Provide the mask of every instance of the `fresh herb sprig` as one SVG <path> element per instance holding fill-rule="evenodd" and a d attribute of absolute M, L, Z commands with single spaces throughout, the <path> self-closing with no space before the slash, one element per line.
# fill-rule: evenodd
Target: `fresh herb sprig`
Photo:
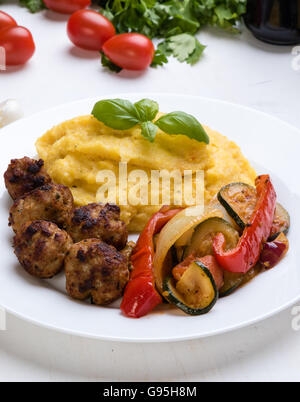
<path fill-rule="evenodd" d="M 44 9 L 45 9 L 45 6 L 42 0 L 20 0 L 20 4 L 23 6 L 28 8 L 30 12 L 35 13 Z"/>
<path fill-rule="evenodd" d="M 151 39 L 156 38 L 162 39 L 158 46 L 152 67 L 161 66 L 168 62 L 168 57 L 172 56 L 183 62 L 194 64 L 199 61 L 205 48 L 198 40 L 195 35 L 205 26 L 215 26 L 231 32 L 238 32 L 237 23 L 246 11 L 247 0 L 93 0 L 93 3 L 101 7 L 100 12 L 110 19 L 116 28 L 117 33 L 136 32 L 146 35 Z M 21 4 L 25 6 L 32 12 L 40 11 L 44 7 L 43 0 L 20 0 Z M 119 68 L 102 55 L 102 65 L 115 72 L 120 72 Z"/>
<path fill-rule="evenodd" d="M 107 126 L 117 130 L 126 130 L 140 124 L 142 136 L 149 141 L 154 142 L 158 129 L 160 129 L 168 134 L 183 135 L 200 142 L 209 143 L 209 138 L 203 127 L 195 117 L 187 113 L 178 111 L 166 114 L 154 121 L 159 111 L 159 106 L 157 102 L 149 99 L 144 99 L 134 104 L 128 100 L 120 99 L 110 99 L 106 100 L 102 100 L 96 103 L 92 111 L 92 115 Z"/>
<path fill-rule="evenodd" d="M 221 28 L 231 32 L 239 32 L 237 28 L 237 23 L 246 11 L 247 0 L 106 0 L 108 1 L 98 0 L 98 4 L 103 7 L 102 13 L 112 21 L 118 33 L 131 32 L 137 32 L 146 35 L 151 39 L 156 38 L 161 38 L 163 39 L 158 46 L 155 59 L 152 66 L 162 65 L 168 61 L 168 57 L 172 56 L 176 58 L 181 62 L 186 62 L 190 64 L 194 64 L 199 61 L 205 48 L 198 40 L 195 35 L 202 28 L 207 25 Z"/>

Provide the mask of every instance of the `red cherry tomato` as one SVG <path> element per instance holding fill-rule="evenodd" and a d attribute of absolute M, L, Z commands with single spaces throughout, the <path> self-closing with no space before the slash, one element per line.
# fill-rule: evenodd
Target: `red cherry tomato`
<path fill-rule="evenodd" d="M 71 15 L 67 25 L 67 32 L 69 37 L 73 44 L 79 47 L 90 50 L 95 50 L 100 51 L 104 43 L 109 39 L 115 35 L 115 29 L 111 22 L 105 17 L 99 13 L 95 11 L 91 10 L 80 10 Z"/>
<path fill-rule="evenodd" d="M 15 20 L 9 15 L 6 13 L 2 11 L 0 11 L 0 31 L 5 28 L 14 27 L 12 26 L 17 26 L 17 24 Z"/>
<path fill-rule="evenodd" d="M 6 55 L 6 65 L 20 65 L 24 64 L 31 58 L 34 53 L 35 49 L 35 45 L 32 36 L 30 32 L 26 27 L 16 26 L 0 31 L 0 47 L 4 47 Z"/>
<path fill-rule="evenodd" d="M 91 0 L 44 0 L 45 5 L 51 10 L 61 13 L 67 14 L 71 14 L 79 10 L 87 7 L 91 5 Z"/>
<path fill-rule="evenodd" d="M 104 53 L 113 63 L 122 68 L 130 70 L 144 70 L 152 63 L 155 52 L 154 46 L 150 39 L 143 35 L 135 33 L 124 33 L 113 37 L 104 44 L 102 49 Z"/>

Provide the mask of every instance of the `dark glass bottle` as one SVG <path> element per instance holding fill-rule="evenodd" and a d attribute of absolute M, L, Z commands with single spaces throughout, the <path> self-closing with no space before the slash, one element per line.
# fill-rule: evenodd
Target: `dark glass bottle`
<path fill-rule="evenodd" d="M 282 45 L 294 45 L 300 43 L 300 0 L 248 0 L 247 12 L 244 18 L 246 25 L 257 39 L 273 44 Z"/>

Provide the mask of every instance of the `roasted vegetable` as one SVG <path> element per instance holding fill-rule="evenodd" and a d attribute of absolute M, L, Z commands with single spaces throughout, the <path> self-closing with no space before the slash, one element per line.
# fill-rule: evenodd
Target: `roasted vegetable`
<path fill-rule="evenodd" d="M 254 211 L 239 241 L 237 246 L 233 249 L 226 251 L 226 241 L 224 235 L 220 232 L 215 238 L 213 244 L 214 254 L 220 266 L 227 271 L 239 273 L 246 273 L 255 266 L 259 259 L 262 246 L 267 240 L 270 234 L 276 205 L 276 194 L 274 188 L 268 175 L 257 176 L 256 182 L 257 202 Z"/>
<path fill-rule="evenodd" d="M 175 281 L 174 278 L 169 278 L 165 279 L 163 287 L 163 295 L 170 303 L 175 305 L 187 314 L 194 315 L 200 315 L 208 313 L 214 306 L 218 298 L 218 290 L 212 275 L 208 268 L 204 264 L 199 261 L 196 261 L 191 263 L 178 282 Z"/>
<path fill-rule="evenodd" d="M 231 294 L 240 287 L 247 283 L 251 280 L 261 272 L 261 265 L 257 264 L 254 268 L 250 269 L 246 274 L 232 273 L 228 271 L 224 271 L 224 284 L 223 286 L 219 291 L 220 298 L 221 297 L 229 296 Z"/>
<path fill-rule="evenodd" d="M 264 266 L 266 269 L 270 269 L 277 265 L 281 259 L 285 256 L 289 248 L 289 242 L 287 238 L 284 233 L 280 233 L 274 241 L 265 243 L 262 252 L 260 256 L 260 261 Z"/>
<path fill-rule="evenodd" d="M 220 297 L 224 297 L 229 295 L 231 294 L 242 284 L 243 280 L 244 274 L 237 273 L 233 273 L 228 271 L 224 271 L 224 284 L 222 288 L 220 289 L 219 293 Z"/>
<path fill-rule="evenodd" d="M 218 194 L 218 199 L 221 204 L 226 210 L 227 212 L 240 228 L 243 231 L 249 222 L 256 205 L 257 199 L 257 194 L 255 188 L 244 183 L 233 183 L 223 187 Z M 269 240 L 270 241 L 274 239 L 282 232 L 287 234 L 290 226 L 290 218 L 288 213 L 281 204 L 277 203 L 270 235 Z"/>
<path fill-rule="evenodd" d="M 219 191 L 218 195 L 218 199 L 222 206 L 226 209 L 227 213 L 231 216 L 238 225 L 242 231 L 244 230 L 246 225 L 249 221 L 254 210 L 257 200 L 257 196 L 256 189 L 253 187 L 243 183 L 232 183 L 225 186 Z"/>
<path fill-rule="evenodd" d="M 274 240 L 277 236 L 281 233 L 287 234 L 289 230 L 290 224 L 290 217 L 288 213 L 285 209 L 281 204 L 277 203 L 274 217 L 270 235 L 269 240 L 270 241 Z"/>
<path fill-rule="evenodd" d="M 235 220 L 229 215 L 227 211 L 224 207 L 219 201 L 218 198 L 218 194 L 216 194 L 210 202 L 208 206 L 207 205 L 207 210 L 208 210 L 212 209 L 220 211 L 221 213 L 222 218 L 226 221 L 235 229 L 240 232 L 240 228 L 237 224 Z"/>
<path fill-rule="evenodd" d="M 126 287 L 123 299 L 120 307 L 125 316 L 134 318 L 138 318 L 145 315 L 163 301 L 160 295 L 156 290 L 154 284 L 153 267 L 154 249 L 153 238 L 156 233 L 158 233 L 165 224 L 181 210 L 179 209 L 171 209 L 168 207 L 162 207 L 160 211 L 154 214 L 141 234 L 131 257 L 132 270 L 129 282 Z"/>
<path fill-rule="evenodd" d="M 224 271 L 218 264 L 214 256 L 210 255 L 205 256 L 200 258 L 193 255 L 189 255 L 185 260 L 178 264 L 172 269 L 172 273 L 173 277 L 178 282 L 189 267 L 192 262 L 198 261 L 205 265 L 209 270 L 212 275 L 215 282 L 218 290 L 223 287 L 224 283 Z"/>
<path fill-rule="evenodd" d="M 187 246 L 184 253 L 184 258 L 192 254 L 197 257 L 201 257 L 209 255 L 213 255 L 213 248 L 212 246 L 214 237 L 220 232 L 224 235 L 226 242 L 226 246 L 227 250 L 235 247 L 239 240 L 239 234 L 228 222 L 221 218 L 217 217 L 213 217 L 206 220 L 198 225 L 194 231 L 191 241 L 190 245 Z"/>
<path fill-rule="evenodd" d="M 201 222 L 213 217 L 217 217 L 222 214 L 218 211 L 211 211 L 208 213 L 199 211 L 199 207 L 190 207 L 181 211 L 164 226 L 159 235 L 154 260 L 154 271 L 156 287 L 161 294 L 163 291 L 163 283 L 166 277 L 170 276 L 172 266 L 166 262 L 166 258 L 171 248 L 182 236 L 184 234 L 192 228 L 194 228 Z"/>

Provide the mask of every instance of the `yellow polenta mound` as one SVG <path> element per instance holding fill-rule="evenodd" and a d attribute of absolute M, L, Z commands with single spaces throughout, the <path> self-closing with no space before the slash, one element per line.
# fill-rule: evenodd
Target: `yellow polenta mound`
<path fill-rule="evenodd" d="M 43 135 L 36 143 L 38 154 L 45 162 L 45 166 L 53 181 L 69 186 L 72 191 L 76 204 L 81 205 L 99 201 L 97 192 L 101 183 L 97 182 L 97 175 L 99 171 L 106 170 L 112 171 L 116 174 L 118 186 L 119 162 L 127 162 L 128 174 L 136 169 L 142 169 L 151 177 L 151 171 L 165 169 L 169 171 L 176 169 L 183 175 L 184 170 L 199 171 L 204 171 L 205 202 L 209 202 L 221 187 L 226 184 L 238 181 L 253 184 L 256 174 L 235 143 L 218 133 L 206 127 L 210 140 L 209 145 L 192 140 L 182 135 L 168 135 L 159 131 L 153 144 L 143 138 L 138 127 L 128 130 L 120 131 L 109 128 L 92 116 L 88 115 L 72 119 L 53 128 Z M 121 217 L 126 223 L 130 231 L 141 231 L 151 215 L 159 209 L 160 205 L 141 205 L 137 198 L 136 205 L 120 205 L 121 211 Z M 161 187 L 157 190 L 161 201 L 162 193 L 166 189 Z M 193 175 L 192 184 L 193 195 L 195 192 L 195 175 Z M 173 188 L 171 184 L 171 205 L 173 202 Z M 130 194 L 133 185 L 129 184 L 127 190 Z M 117 191 L 116 203 L 119 203 L 119 195 Z M 151 185 L 151 178 L 147 185 Z"/>

